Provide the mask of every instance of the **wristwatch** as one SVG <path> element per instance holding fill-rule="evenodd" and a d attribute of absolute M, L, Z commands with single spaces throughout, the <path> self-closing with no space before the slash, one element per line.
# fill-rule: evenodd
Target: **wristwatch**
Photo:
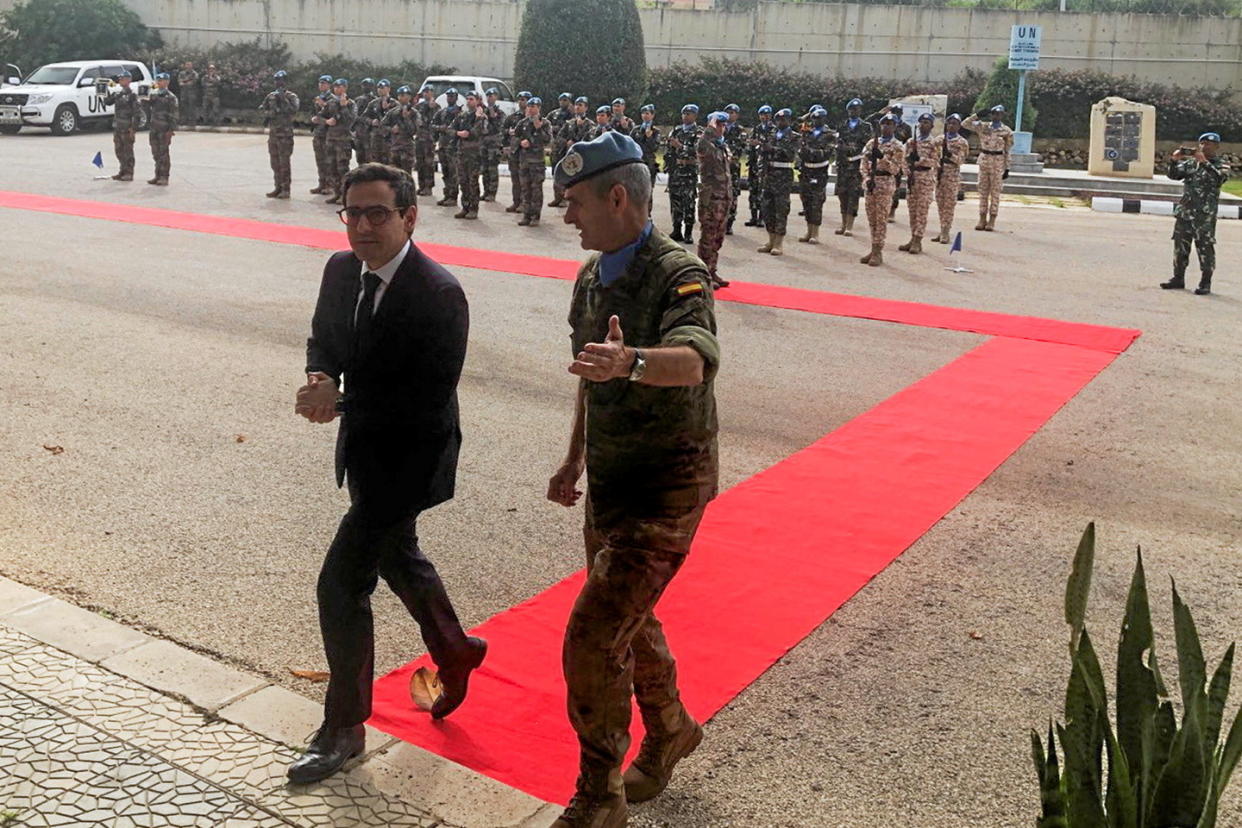
<path fill-rule="evenodd" d="M 629 381 L 634 382 L 641 381 L 646 372 L 646 362 L 643 356 L 643 352 L 639 349 L 635 348 L 635 358 L 629 376 Z"/>

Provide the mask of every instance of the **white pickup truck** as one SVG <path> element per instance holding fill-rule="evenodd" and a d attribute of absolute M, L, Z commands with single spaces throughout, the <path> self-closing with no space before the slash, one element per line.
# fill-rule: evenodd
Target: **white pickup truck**
<path fill-rule="evenodd" d="M 115 78 L 123 69 L 129 71 L 132 77 L 131 86 L 144 99 L 153 86 L 152 73 L 144 64 L 134 61 L 112 59 L 55 63 L 40 67 L 16 85 L 0 85 L 0 134 L 14 135 L 24 126 L 49 127 L 53 135 L 68 135 L 89 124 L 110 124 L 113 107 L 104 104 L 104 97 L 99 91 L 101 79 L 115 86 Z M 145 109 L 140 109 L 138 129 L 145 129 L 147 116 Z"/>
<path fill-rule="evenodd" d="M 423 86 L 431 86 L 435 94 L 435 99 L 442 107 L 447 105 L 446 91 L 450 88 L 455 88 L 459 94 L 458 105 L 464 105 L 466 93 L 477 92 L 481 97 L 490 87 L 497 90 L 497 104 L 506 115 L 516 112 L 518 107 L 516 97 L 509 86 L 499 79 L 474 76 L 429 76 L 415 90 L 416 94 Z"/>

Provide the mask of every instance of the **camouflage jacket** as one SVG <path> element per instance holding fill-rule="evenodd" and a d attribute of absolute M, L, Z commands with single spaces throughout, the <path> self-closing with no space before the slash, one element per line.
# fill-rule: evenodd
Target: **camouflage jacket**
<path fill-rule="evenodd" d="M 848 164 L 861 164 L 861 155 L 867 143 L 874 136 L 871 124 L 860 117 L 852 125 L 849 119 L 842 121 L 837 130 L 836 162 L 839 168 Z"/>
<path fill-rule="evenodd" d="M 558 146 L 568 147 L 580 141 L 590 140 L 593 136 L 598 125 L 594 120 L 585 116 L 581 117 L 574 116 L 558 127 L 553 126 L 553 134 Z"/>
<path fill-rule="evenodd" d="M 408 148 L 419 134 L 421 118 L 417 109 L 413 104 L 401 105 L 398 101 L 398 106 L 387 112 L 382 123 L 383 127 L 391 134 L 394 146 L 404 146 Z"/>
<path fill-rule="evenodd" d="M 140 101 L 136 93 L 131 89 L 118 88 L 106 95 L 103 102 L 106 105 L 115 107 L 113 115 L 113 126 L 114 132 L 120 133 L 134 130 L 138 124 Z"/>
<path fill-rule="evenodd" d="M 613 123 L 611 121 L 601 124 L 597 122 L 585 140 L 593 140 L 606 133 L 614 131 Z"/>
<path fill-rule="evenodd" d="M 525 116 L 523 112 L 519 110 L 506 116 L 503 121 L 501 127 L 504 140 L 504 147 L 510 157 L 515 157 L 517 152 L 518 148 L 515 136 L 516 126 Z"/>
<path fill-rule="evenodd" d="M 605 341 L 611 315 L 618 315 L 626 344 L 637 347 L 690 346 L 704 358 L 704 383 L 687 387 L 655 387 L 621 378 L 602 383 L 584 381 L 586 414 L 586 465 L 593 508 L 624 509 L 630 519 L 663 515 L 671 508 L 696 505 L 683 502 L 702 495 L 715 496 L 718 476 L 717 418 L 713 384 L 721 359 L 708 274 L 702 262 L 654 228 L 645 244 L 640 247 L 623 275 L 606 288 L 599 279 L 599 253 L 590 257 L 580 270 L 574 287 L 569 319 L 573 355 L 579 353 L 587 343 Z"/>
<path fill-rule="evenodd" d="M 745 127 L 739 121 L 729 123 L 726 127 L 724 137 L 732 156 L 731 162 L 735 170 L 740 166 L 742 156 L 746 153 L 748 137 Z"/>
<path fill-rule="evenodd" d="M 485 105 L 489 124 L 488 130 L 483 139 L 484 145 L 490 148 L 498 148 L 504 144 L 507 134 L 504 129 L 504 124 L 506 116 L 503 110 L 497 105 Z"/>
<path fill-rule="evenodd" d="M 269 93 L 259 107 L 259 111 L 265 112 L 270 134 L 292 135 L 294 117 L 299 108 L 300 102 L 298 96 L 293 91 L 277 89 Z"/>
<path fill-rule="evenodd" d="M 347 142 L 351 140 L 351 130 L 357 118 L 355 102 L 346 97 L 343 103 L 339 98 L 333 96 L 326 104 L 321 114 L 325 121 L 335 119 L 337 124 L 328 125 L 326 135 L 327 141 L 338 142 Z"/>
<path fill-rule="evenodd" d="M 376 128 L 383 125 L 390 112 L 400 108 L 400 102 L 390 95 L 385 97 L 377 95 L 368 105 L 364 113 L 359 109 L 359 117 L 361 118 L 365 115 L 369 128 Z"/>
<path fill-rule="evenodd" d="M 616 117 L 615 114 L 610 121 L 611 129 L 626 135 L 630 135 L 636 125 L 633 120 L 627 116 Z"/>
<path fill-rule="evenodd" d="M 890 140 L 885 141 L 881 136 L 871 139 L 864 149 L 861 170 L 864 179 L 872 180 L 876 176 L 897 176 L 906 173 L 905 144 L 895 136 Z"/>
<path fill-rule="evenodd" d="M 222 80 L 219 75 L 205 74 L 201 80 L 201 88 L 205 99 L 218 99 Z"/>
<path fill-rule="evenodd" d="M 929 134 L 925 139 L 917 135 L 910 138 L 905 144 L 907 171 L 912 181 L 921 178 L 932 178 L 936 173 L 940 159 L 938 150 L 937 137 Z"/>
<path fill-rule="evenodd" d="M 456 149 L 457 139 L 452 130 L 452 124 L 462 109 L 460 105 L 444 106 L 436 111 L 431 122 L 433 131 L 437 140 L 438 148 L 443 151 L 451 151 Z"/>
<path fill-rule="evenodd" d="M 519 122 L 515 129 L 515 140 L 519 148 L 519 162 L 524 167 L 546 167 L 544 151 L 552 143 L 552 128 L 548 120 L 540 117 L 538 127 L 533 119 L 526 117 Z M 522 149 L 521 144 L 523 140 L 529 141 L 530 146 Z"/>
<path fill-rule="evenodd" d="M 161 90 L 157 89 L 151 92 L 146 102 L 149 118 L 149 127 L 151 131 L 160 132 L 174 131 L 177 127 L 179 122 L 179 100 L 177 96 L 166 89 Z"/>
<path fill-rule="evenodd" d="M 696 145 L 700 179 L 700 194 L 710 198 L 723 198 L 728 199 L 732 198 L 731 179 L 732 154 L 726 139 L 722 137 L 718 142 L 714 132 L 705 132 Z"/>
<path fill-rule="evenodd" d="M 784 129 L 773 129 L 771 133 L 767 135 L 761 150 L 764 165 L 766 169 L 788 169 L 791 176 L 793 163 L 798 156 L 802 136 L 798 130 L 791 126 Z M 773 165 L 783 165 L 778 167 Z"/>
<path fill-rule="evenodd" d="M 676 166 L 696 166 L 698 162 L 697 149 L 699 141 L 704 133 L 703 128 L 696 124 L 687 125 L 683 123 L 672 129 L 668 136 L 665 157 L 666 169 L 670 171 Z"/>
<path fill-rule="evenodd" d="M 660 130 L 652 122 L 649 126 L 645 123 L 638 124 L 630 135 L 642 150 L 644 163 L 652 167 L 656 162 L 656 155 L 662 143 L 662 136 Z"/>
<path fill-rule="evenodd" d="M 1217 215 L 1220 189 L 1230 176 L 1230 167 L 1218 157 L 1202 164 L 1191 157 L 1170 161 L 1168 176 L 1171 180 L 1183 180 L 1183 193 L 1174 210 L 1176 216 L 1187 218 L 1194 222 L 1214 222 Z"/>
<path fill-rule="evenodd" d="M 325 137 L 328 128 L 325 122 L 324 111 L 328 102 L 332 97 L 331 92 L 322 92 L 316 94 L 312 101 L 312 128 L 313 134 L 317 137 Z"/>
<path fill-rule="evenodd" d="M 430 144 L 435 142 L 436 135 L 432 127 L 436 113 L 440 111 L 440 106 L 434 101 L 428 102 L 420 99 L 415 106 L 420 118 L 420 130 L 416 138 L 417 142 L 421 144 Z"/>
<path fill-rule="evenodd" d="M 552 133 L 557 143 L 557 151 L 568 146 L 571 142 L 567 142 L 563 139 L 561 130 L 567 123 L 572 122 L 577 115 L 573 109 L 566 109 L 562 107 L 558 107 L 546 116 L 546 120 L 552 125 Z M 594 121 L 590 120 L 591 127 L 594 128 Z"/>
<path fill-rule="evenodd" d="M 195 91 L 199 81 L 198 71 L 181 69 L 177 71 L 176 75 L 178 90 L 181 94 L 184 94 Z"/>
<path fill-rule="evenodd" d="M 453 120 L 451 127 L 452 132 L 466 131 L 470 133 L 469 137 L 464 138 L 457 136 L 458 145 L 474 145 L 477 152 L 477 145 L 488 133 L 491 128 L 491 122 L 487 115 L 479 116 L 474 109 L 462 108 Z"/>
<path fill-rule="evenodd" d="M 835 134 L 826 127 L 817 127 L 802 135 L 799 150 L 799 160 L 803 176 L 827 177 L 828 166 L 832 159 L 835 145 Z"/>
<path fill-rule="evenodd" d="M 936 160 L 937 174 L 938 178 L 943 175 L 945 170 L 959 169 L 966 159 L 969 152 L 969 142 L 959 134 L 949 137 L 946 133 L 934 138 L 932 142 Z"/>
<path fill-rule="evenodd" d="M 368 136 L 371 125 L 370 119 L 366 117 L 370 106 L 379 96 L 373 92 L 362 92 L 356 97 L 352 99 L 355 111 L 355 119 L 350 132 L 361 138 Z"/>
<path fill-rule="evenodd" d="M 978 136 L 981 150 L 991 154 L 1002 152 L 1007 155 L 1013 146 L 1013 130 L 1003 123 L 998 127 L 994 127 L 988 122 L 984 122 L 976 115 L 968 118 L 962 126 Z"/>

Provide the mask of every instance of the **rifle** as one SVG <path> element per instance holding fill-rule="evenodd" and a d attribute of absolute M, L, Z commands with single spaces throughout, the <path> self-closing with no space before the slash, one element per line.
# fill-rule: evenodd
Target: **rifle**
<path fill-rule="evenodd" d="M 949 148 L 950 140 L 946 132 L 943 136 L 942 152 L 937 177 L 938 184 L 943 178 L 946 167 L 950 157 Z"/>
<path fill-rule="evenodd" d="M 871 143 L 872 149 L 869 157 L 871 164 L 871 173 L 866 184 L 866 191 L 873 194 L 875 187 L 876 164 L 883 158 L 879 148 L 879 139 L 877 137 L 872 139 Z"/>
<path fill-rule="evenodd" d="M 911 137 L 912 148 L 907 155 L 907 159 L 909 171 L 909 184 L 913 185 L 915 178 L 916 171 L 915 166 L 920 159 L 918 148 L 918 140 L 916 135 Z"/>

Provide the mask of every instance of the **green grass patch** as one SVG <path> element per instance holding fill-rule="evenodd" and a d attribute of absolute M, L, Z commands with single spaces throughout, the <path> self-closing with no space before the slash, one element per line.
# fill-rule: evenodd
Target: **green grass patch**
<path fill-rule="evenodd" d="M 1242 197 L 1242 178 L 1237 178 L 1226 181 L 1222 188 L 1223 192 L 1237 196 Z"/>

